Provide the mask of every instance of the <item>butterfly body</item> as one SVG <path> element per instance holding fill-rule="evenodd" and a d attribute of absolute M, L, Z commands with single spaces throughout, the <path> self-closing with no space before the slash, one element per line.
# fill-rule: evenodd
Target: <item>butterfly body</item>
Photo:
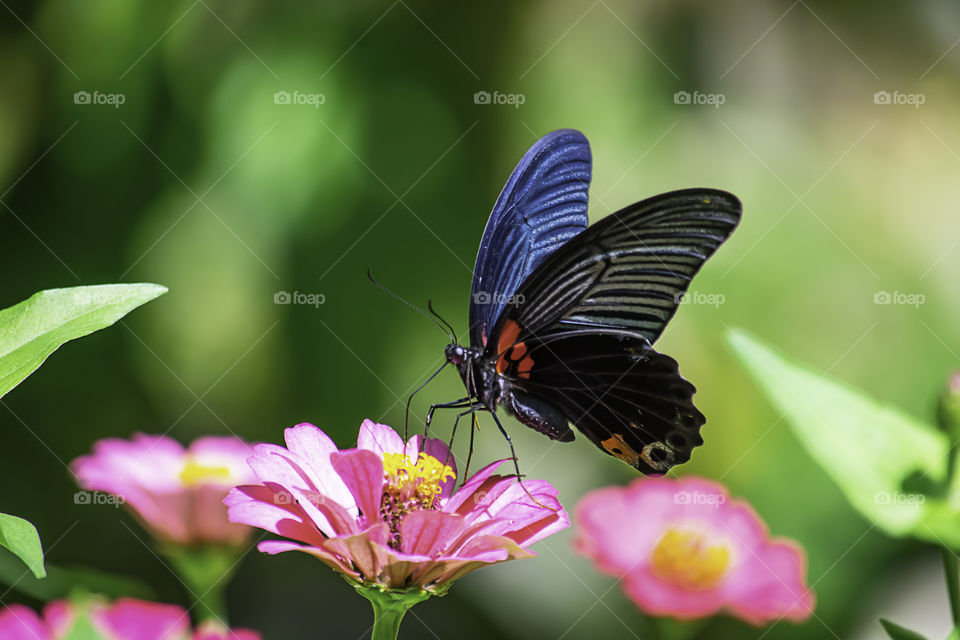
<path fill-rule="evenodd" d="M 442 406 L 495 412 L 499 407 L 527 426 L 558 442 L 574 440 L 572 425 L 605 452 L 646 473 L 662 473 L 689 459 L 691 450 L 703 442 L 699 432 L 706 419 L 691 402 L 695 387 L 679 375 L 677 362 L 652 347 L 676 309 L 695 272 L 737 226 L 742 206 L 730 193 L 711 189 L 689 189 L 655 196 L 626 207 L 588 227 L 586 211 L 592 159 L 585 136 L 574 130 L 559 130 L 545 136 L 527 152 L 504 187 L 485 230 L 475 266 L 470 309 L 470 345 L 449 344 L 445 351 L 446 360 L 458 369 L 468 397 Z"/>

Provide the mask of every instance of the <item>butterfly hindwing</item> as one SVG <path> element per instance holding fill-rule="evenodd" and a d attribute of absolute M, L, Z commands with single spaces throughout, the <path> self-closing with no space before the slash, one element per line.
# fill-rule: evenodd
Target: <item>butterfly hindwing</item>
<path fill-rule="evenodd" d="M 471 345 L 482 348 L 495 323 L 523 280 L 552 253 L 588 226 L 587 203 L 591 172 L 591 156 L 588 140 L 576 130 L 557 130 L 538 140 L 523 157 L 505 185 L 491 213 L 480 244 L 473 276 L 469 316 Z"/>
<path fill-rule="evenodd" d="M 557 410 L 604 451 L 647 473 L 661 473 L 689 458 L 691 450 L 703 442 L 698 431 L 706 420 L 691 402 L 696 388 L 680 376 L 676 362 L 651 346 L 671 318 L 697 270 L 738 225 L 741 207 L 737 198 L 723 191 L 691 189 L 665 194 L 636 203 L 604 219 L 572 239 L 541 264 L 517 289 L 517 304 L 505 308 L 483 353 L 512 387 Z M 520 420 L 538 430 L 522 415 L 515 413 Z"/>
<path fill-rule="evenodd" d="M 503 371 L 511 382 L 512 394 L 521 393 L 523 398 L 535 398 L 538 403 L 554 408 L 601 449 L 645 473 L 663 473 L 672 466 L 687 461 L 693 448 L 703 443 L 698 430 L 706 420 L 693 404 L 694 386 L 680 376 L 676 362 L 671 358 L 654 350 L 644 338 L 635 335 L 576 330 L 541 336 L 529 336 L 521 343 L 524 357 Z M 529 423 L 525 415 L 511 411 L 522 422 L 543 433 L 543 429 Z M 526 371 L 519 371 L 521 362 L 527 362 Z M 514 344 L 508 354 L 517 350 Z"/>

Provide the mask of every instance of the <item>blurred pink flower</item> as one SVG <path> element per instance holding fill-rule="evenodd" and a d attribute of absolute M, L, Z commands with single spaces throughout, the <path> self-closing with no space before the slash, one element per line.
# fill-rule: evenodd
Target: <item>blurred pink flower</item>
<path fill-rule="evenodd" d="M 215 623 L 204 623 L 191 635 L 189 614 L 184 609 L 176 605 L 155 603 L 129 598 L 121 598 L 110 604 L 97 600 L 91 600 L 85 609 L 85 613 L 96 632 L 105 640 L 260 640 L 260 634 L 251 630 L 239 629 L 229 630 Z M 7 640 L 60 640 L 67 637 L 78 618 L 75 604 L 64 599 L 46 604 L 42 617 L 29 608 L 22 605 L 12 605 L 0 610 L 0 638 Z"/>
<path fill-rule="evenodd" d="M 0 638 L 7 640 L 52 640 L 53 636 L 47 624 L 31 608 L 18 604 L 13 604 L 0 610 Z"/>
<path fill-rule="evenodd" d="M 646 613 L 689 620 L 714 615 L 723 609 L 755 625 L 783 618 L 798 622 L 811 616 L 814 604 L 813 593 L 805 583 L 806 561 L 802 548 L 791 540 L 771 539 L 765 525 L 750 505 L 741 500 L 731 500 L 728 491 L 719 484 L 698 477 L 675 478 L 639 478 L 625 488 L 611 487 L 589 493 L 577 506 L 575 517 L 578 529 L 574 548 L 594 560 L 599 570 L 623 578 L 625 592 Z"/>
<path fill-rule="evenodd" d="M 218 623 L 213 621 L 208 621 L 201 624 L 194 633 L 192 640 L 260 640 L 261 636 L 257 632 L 245 629 L 227 629 Z"/>
<path fill-rule="evenodd" d="M 456 466 L 443 441 L 414 436 L 406 443 L 388 426 L 365 420 L 361 426 L 356 448 L 340 451 L 329 437 L 312 424 L 302 424 L 284 431 L 287 448 L 266 444 L 258 445 L 249 463 L 262 484 L 233 488 L 225 501 L 232 521 L 256 526 L 296 541 L 263 541 L 257 548 L 271 554 L 294 550 L 309 553 L 352 580 L 393 589 L 420 588 L 434 590 L 475 569 L 502 561 L 535 556 L 526 547 L 570 525 L 568 517 L 556 497 L 556 489 L 543 480 L 526 480 L 521 487 L 514 475 L 495 475 L 504 459 L 482 469 L 455 491 Z"/>
<path fill-rule="evenodd" d="M 240 544 L 251 531 L 248 527 L 230 523 L 222 501 L 231 487 L 255 480 L 245 460 L 253 453 L 250 445 L 236 437 L 203 437 L 196 440 L 187 449 L 170 437 L 135 434 L 131 440 L 105 439 L 95 443 L 92 454 L 74 460 L 71 467 L 82 489 L 113 493 L 136 514 L 147 529 L 158 539 L 183 544 L 208 543 Z"/>

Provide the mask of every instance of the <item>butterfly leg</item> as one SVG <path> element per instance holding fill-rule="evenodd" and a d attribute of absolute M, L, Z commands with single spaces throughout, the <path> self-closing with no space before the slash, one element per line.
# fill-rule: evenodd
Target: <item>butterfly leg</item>
<path fill-rule="evenodd" d="M 461 485 L 465 484 L 466 480 L 469 476 L 469 470 L 474 448 L 474 438 L 475 434 L 479 429 L 479 422 L 477 416 L 477 412 L 472 412 L 472 419 L 470 439 L 467 462 L 466 461 L 465 469 L 462 475 L 463 479 Z"/>
<path fill-rule="evenodd" d="M 534 503 L 541 507 L 553 510 L 553 508 L 541 503 L 531 494 L 522 481 L 522 474 L 520 473 L 518 461 L 512 441 L 499 419 L 496 415 L 495 411 L 483 404 L 483 409 L 489 412 L 501 433 L 508 443 L 511 453 L 511 457 L 513 461 L 516 473 L 517 481 Z"/>
<path fill-rule="evenodd" d="M 458 425 L 460 419 L 468 415 L 472 415 L 474 420 L 476 412 L 483 409 L 483 404 L 475 403 L 466 411 L 460 413 L 456 416 L 455 420 L 448 443 L 448 455 L 447 460 L 444 461 L 444 464 L 449 464 L 449 460 L 452 455 L 452 451 L 453 443 Z M 472 455 L 472 447 L 473 443 L 472 430 L 471 433 L 471 444 L 470 455 Z M 469 469 L 469 457 L 468 455 L 467 470 Z"/>
<path fill-rule="evenodd" d="M 511 457 L 514 463 L 517 478 L 520 479 L 521 475 L 519 468 L 518 461 L 512 440 L 510 436 L 502 425 L 494 410 L 483 405 L 483 408 L 488 411 L 495 422 L 499 430 L 507 442 L 511 452 Z"/>
<path fill-rule="evenodd" d="M 442 403 L 436 403 L 430 406 L 428 410 L 425 422 L 424 437 L 427 437 L 430 425 L 432 423 L 433 415 L 436 409 L 460 409 L 472 407 L 475 403 L 470 396 L 453 401 Z"/>

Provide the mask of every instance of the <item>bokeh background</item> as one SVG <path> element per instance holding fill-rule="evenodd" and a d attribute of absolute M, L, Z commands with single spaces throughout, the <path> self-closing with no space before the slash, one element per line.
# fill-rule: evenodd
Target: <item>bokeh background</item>
<path fill-rule="evenodd" d="M 364 278 L 366 269 L 419 305 L 429 299 L 461 331 L 465 328 L 471 269 L 486 217 L 507 175 L 529 144 L 552 128 L 578 127 L 591 139 L 595 165 L 590 212 L 593 221 L 632 201 L 673 188 L 709 185 L 734 191 L 746 205 L 742 226 L 693 283 L 694 303 L 683 306 L 659 344 L 697 386 L 706 443 L 679 472 L 717 477 L 754 504 L 774 532 L 803 542 L 818 600 L 816 619 L 760 630 L 730 619 L 717 619 L 703 633 L 708 638 L 875 638 L 880 613 L 937 636 L 947 633 L 947 607 L 935 554 L 918 545 L 888 539 L 853 511 L 734 362 L 722 339 L 728 326 L 742 326 L 812 365 L 928 420 L 944 377 L 960 364 L 958 176 L 960 172 L 960 9 L 949 0 L 894 3 L 812 0 L 524 2 L 254 2 L 246 0 L 1 0 L 0 15 L 0 305 L 9 306 L 41 288 L 149 280 L 171 291 L 108 330 L 67 346 L 4 400 L 0 409 L 2 509 L 37 523 L 55 564 L 96 566 L 142 577 L 167 601 L 184 602 L 177 580 L 131 533 L 131 519 L 109 506 L 76 505 L 65 465 L 101 437 L 168 431 L 183 442 L 210 432 L 278 443 L 284 427 L 311 420 L 347 447 L 364 416 L 400 426 L 403 398 L 441 362 L 445 337 L 427 321 L 378 291 Z M 571 552 L 569 531 L 539 545 L 540 558 L 479 572 L 407 616 L 405 638 L 634 638 L 640 617 L 614 583 Z M 262 630 L 267 638 L 361 638 L 370 625 L 369 606 L 325 566 L 298 555 L 267 557 L 249 553 L 230 588 L 232 622 Z M 568 507 L 594 487 L 631 480 L 632 471 L 584 441 L 559 446 L 509 420 L 524 473 L 554 481 Z M 413 403 L 418 423 L 428 403 L 460 397 L 461 382 L 447 371 Z M 506 446 L 487 417 L 481 420 L 475 461 L 506 456 Z M 320 306 L 273 303 L 280 291 L 323 294 Z M 923 297 L 921 304 L 876 304 L 882 291 Z M 276 104 L 274 93 L 303 94 L 305 104 Z M 438 433 L 449 434 L 450 416 L 435 422 Z"/>

